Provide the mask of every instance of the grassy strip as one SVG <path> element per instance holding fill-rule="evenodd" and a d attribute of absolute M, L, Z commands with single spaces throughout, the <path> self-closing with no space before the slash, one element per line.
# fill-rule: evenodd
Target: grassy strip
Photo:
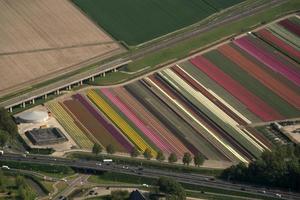
<path fill-rule="evenodd" d="M 156 179 L 154 178 L 142 177 L 135 175 L 130 175 L 118 173 L 108 172 L 104 172 L 97 177 L 99 178 L 95 178 L 96 183 L 100 183 L 104 180 L 118 182 L 134 184 L 141 184 L 156 185 Z M 231 195 L 236 196 L 253 198 L 264 199 L 273 199 L 275 198 L 270 198 L 255 194 L 251 194 L 246 192 L 238 191 L 234 191 L 223 189 L 207 187 L 208 186 L 198 186 L 186 183 L 182 183 L 182 185 L 185 189 L 189 190 L 200 191 L 218 194 L 227 195 Z M 187 193 L 190 194 L 195 195 L 196 191 L 192 193 Z"/>
<path fill-rule="evenodd" d="M 81 152 L 79 153 L 73 153 L 68 155 L 69 158 L 79 159 L 86 160 L 97 160 L 102 161 L 103 159 L 108 158 L 113 159 L 115 163 L 127 165 L 142 166 L 147 166 L 147 168 L 151 168 L 165 170 L 177 172 L 193 173 L 197 173 L 212 176 L 218 176 L 221 174 L 222 170 L 217 169 L 213 169 L 198 167 L 188 166 L 177 164 L 173 164 L 151 160 L 148 160 L 136 158 L 124 157 L 113 155 L 96 155 L 89 153 L 85 153 Z"/>
<path fill-rule="evenodd" d="M 262 83 L 258 81 L 248 73 L 241 68 L 232 61 L 227 58 L 220 53 L 216 49 L 210 52 L 203 55 L 208 59 L 224 72 L 228 75 L 234 80 L 238 82 L 243 86 L 249 91 L 260 98 L 269 105 L 275 110 L 279 112 L 282 115 L 286 117 L 291 118 L 299 116 L 300 112 L 294 107 L 287 102 L 268 88 Z"/>
<path fill-rule="evenodd" d="M 70 167 L 54 165 L 39 164 L 31 163 L 16 161 L 6 161 L 0 160 L 0 164 L 1 166 L 5 165 L 11 167 L 9 168 L 17 169 L 34 171 L 43 173 L 54 174 L 61 174 L 67 176 L 73 174 L 74 172 Z"/>

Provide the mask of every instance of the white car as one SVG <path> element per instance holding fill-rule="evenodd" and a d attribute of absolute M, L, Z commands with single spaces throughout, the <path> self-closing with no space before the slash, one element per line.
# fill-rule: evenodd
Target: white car
<path fill-rule="evenodd" d="M 283 197 L 282 196 L 281 194 L 276 193 L 275 196 L 279 198 Z"/>
<path fill-rule="evenodd" d="M 10 168 L 8 166 L 4 165 L 3 164 L 2 169 L 5 169 L 10 170 Z"/>

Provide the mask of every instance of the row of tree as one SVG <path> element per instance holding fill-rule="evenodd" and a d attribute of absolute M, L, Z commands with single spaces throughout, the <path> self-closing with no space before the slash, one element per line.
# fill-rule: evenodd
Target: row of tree
<path fill-rule="evenodd" d="M 272 152 L 268 151 L 262 153 L 261 157 L 247 166 L 242 163 L 224 170 L 221 176 L 224 179 L 237 181 L 248 182 L 268 186 L 281 187 L 295 190 L 300 191 L 300 145 L 294 146 L 293 144 L 288 146 L 284 146 L 276 147 Z"/>
<path fill-rule="evenodd" d="M 189 165 L 194 159 L 194 163 L 197 167 L 198 166 L 202 165 L 205 159 L 202 154 L 196 154 L 193 159 L 191 154 L 187 152 L 188 153 L 185 153 L 182 159 L 182 161 L 185 165 Z M 95 143 L 93 147 L 92 152 L 97 155 L 103 151 L 103 147 L 96 143 Z M 147 148 L 143 153 L 143 156 L 147 159 L 149 160 L 153 158 L 153 156 L 151 150 Z M 170 163 L 174 163 L 178 161 L 177 155 L 175 153 L 171 153 L 168 158 L 168 162 Z M 160 161 L 161 162 L 165 160 L 166 160 L 166 158 L 162 151 L 158 151 L 157 153 L 156 160 Z M 113 145 L 109 144 L 106 148 L 106 152 L 109 154 L 114 154 L 116 151 Z M 137 157 L 140 155 L 140 151 L 136 148 L 134 148 L 131 153 L 131 157 Z"/>
<path fill-rule="evenodd" d="M 93 145 L 92 152 L 97 155 L 98 154 L 102 152 L 103 151 L 103 147 L 101 146 L 97 143 L 96 143 Z M 116 151 L 114 146 L 110 144 L 107 146 L 106 147 L 106 152 L 109 154 L 114 154 Z"/>
<path fill-rule="evenodd" d="M 11 138 L 16 138 L 16 137 L 18 133 L 17 127 L 11 116 L 7 111 L 6 109 L 2 108 L 0 108 L 0 147 L 2 147 L 6 144 L 10 137 Z"/>

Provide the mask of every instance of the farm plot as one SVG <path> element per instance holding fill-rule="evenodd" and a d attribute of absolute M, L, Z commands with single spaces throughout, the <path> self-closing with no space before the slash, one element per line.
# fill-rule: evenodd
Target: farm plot
<path fill-rule="evenodd" d="M 165 143 L 171 151 L 180 157 L 182 157 L 184 153 L 185 152 L 189 152 L 189 151 L 180 140 L 173 135 L 158 119 L 141 104 L 131 95 L 130 96 L 129 92 L 122 87 L 118 87 L 113 89 L 114 93 L 125 102 L 130 109 L 135 112 L 136 115 L 150 128 L 158 134 L 163 138 Z"/>
<path fill-rule="evenodd" d="M 291 45 L 290 45 L 283 40 L 278 37 L 277 37 L 270 31 L 266 29 L 262 29 L 255 33 L 255 35 L 275 48 L 285 55 L 289 57 L 295 61 L 299 64 L 300 64 L 300 52 L 296 48 Z"/>
<path fill-rule="evenodd" d="M 238 46 L 242 49 L 261 62 L 267 66 L 274 71 L 280 74 L 285 77 L 296 85 L 300 87 L 300 72 L 292 66 L 288 65 L 291 64 L 286 62 L 282 59 L 280 59 L 281 55 L 275 55 L 273 52 L 269 51 L 265 48 L 258 44 L 259 42 L 254 43 L 256 41 L 252 38 L 248 37 L 244 37 L 238 39 L 234 41 L 234 44 Z"/>
<path fill-rule="evenodd" d="M 220 46 L 219 51 L 234 62 L 244 70 L 250 74 L 275 93 L 284 99 L 289 103 L 295 107 L 300 107 L 300 99 L 299 95 L 285 84 L 276 79 L 269 74 L 253 62 L 245 57 L 240 53 L 236 50 L 228 45 L 225 45 L 221 47 Z M 285 108 L 286 104 L 283 101 L 284 109 L 290 108 L 289 109 L 288 113 L 292 112 L 296 115 L 298 114 L 299 116 L 299 113 L 294 113 L 295 109 L 288 105 Z M 280 108 L 276 106 L 275 106 L 275 108 Z"/>
<path fill-rule="evenodd" d="M 132 148 L 131 144 L 135 146 L 142 152 L 149 148 L 155 156 L 159 149 L 165 154 L 176 153 L 180 158 L 186 151 L 195 154 L 201 153 L 206 159 L 236 163 L 241 162 L 247 163 L 259 157 L 263 151 L 272 150 L 275 136 L 268 134 L 262 129 L 255 129 L 253 123 L 298 117 L 300 116 L 300 94 L 299 86 L 293 82 L 297 82 L 299 73 L 299 64 L 293 59 L 298 56 L 297 48 L 287 40 L 267 27 L 268 33 L 274 36 L 270 41 L 275 43 L 282 51 L 274 51 L 275 46 L 265 41 L 266 32 L 255 33 L 239 38 L 228 44 L 223 45 L 202 55 L 198 55 L 188 60 L 139 80 L 123 86 L 97 89 L 89 89 L 86 94 L 87 98 L 78 94 L 72 97 L 79 101 L 79 105 L 66 106 L 75 108 L 84 107 L 90 114 L 78 120 L 91 132 L 96 132 L 84 125 L 91 122 L 96 126 L 102 125 L 97 130 L 105 128 L 111 135 L 109 141 L 115 140 L 125 148 L 124 141 L 130 141 L 127 146 Z M 287 34 L 285 36 L 293 36 L 291 32 L 282 27 Z M 109 123 L 113 124 L 114 129 L 107 129 Z M 262 38 L 255 38 L 255 34 L 262 34 Z M 283 50 L 295 57 L 287 56 Z M 82 119 L 95 117 L 93 120 Z M 98 109 L 94 108 L 93 102 Z M 119 138 L 123 138 L 123 143 Z"/>
<path fill-rule="evenodd" d="M 87 94 L 88 98 L 109 118 L 127 137 L 128 139 L 134 143 L 139 150 L 143 152 L 147 149 L 151 149 L 150 150 L 155 157 L 157 153 L 149 144 L 148 145 L 145 141 L 134 129 L 130 124 L 129 124 L 105 101 L 97 92 L 93 90 L 89 90 Z"/>
<path fill-rule="evenodd" d="M 0 79 L 0 94 L 4 95 L 15 90 L 20 89 L 38 82 L 44 81 L 65 73 L 81 68 L 83 63 L 94 59 L 98 61 L 107 57 L 123 51 L 120 46 L 101 30 L 79 11 L 68 0 L 30 0 L 26 1 L 12 0 L 8 1 L 0 0 L 0 17 L 1 21 L 0 34 L 0 75 L 7 74 Z"/>
<path fill-rule="evenodd" d="M 47 105 L 49 109 L 54 115 L 55 117 L 62 126 L 70 135 L 75 142 L 82 148 L 87 149 L 91 149 L 93 145 L 93 143 L 86 135 L 82 129 L 81 129 L 79 124 L 75 122 L 75 121 L 64 108 L 61 104 L 57 102 L 52 102 L 54 103 L 50 103 Z"/>
<path fill-rule="evenodd" d="M 126 152 L 126 151 L 123 146 L 119 143 L 117 141 L 98 121 L 90 112 L 85 109 L 85 108 L 79 101 L 75 100 L 68 100 L 63 102 L 63 103 L 70 111 L 75 117 L 82 125 L 84 127 L 88 130 L 91 134 L 103 147 L 104 148 L 109 145 L 113 145 L 115 148 L 117 152 Z"/>
<path fill-rule="evenodd" d="M 211 144 L 188 123 L 184 120 L 175 112 L 173 107 L 167 106 L 173 103 L 171 102 L 162 102 L 156 94 L 154 94 L 149 90 L 147 88 L 142 82 L 136 82 L 124 87 L 147 108 L 154 115 L 172 131 L 172 133 L 182 141 L 193 154 L 199 152 L 204 155 L 208 159 L 217 160 L 224 159 L 215 147 Z"/>
<path fill-rule="evenodd" d="M 162 1 L 156 0 L 121 0 L 123 1 L 115 0 L 106 1 L 104 0 L 73 0 L 73 2 L 97 23 L 102 27 L 116 39 L 125 42 L 129 45 L 135 45 L 146 42 L 155 38 L 177 30 L 189 25 L 193 24 L 207 17 L 220 10 L 234 5 L 243 1 L 244 0 L 230 0 L 225 2 L 220 0 L 212 0 L 208 1 L 202 0 L 191 0 L 187 1 L 183 0 L 166 0 Z"/>
<path fill-rule="evenodd" d="M 262 148 L 258 145 L 246 134 L 238 127 L 236 122 L 212 102 L 208 100 L 206 96 L 196 90 L 188 83 L 171 70 L 167 69 L 160 73 L 168 80 L 168 84 L 171 84 L 187 99 L 200 111 L 208 118 L 214 120 L 211 122 L 215 128 L 214 131 L 220 134 L 224 134 L 222 140 L 212 132 L 207 130 L 209 134 L 211 134 L 213 141 L 217 141 L 222 144 L 223 147 L 231 152 L 244 162 L 243 157 L 233 150 L 224 139 L 228 135 L 244 147 L 244 148 L 238 150 L 248 149 L 247 150 L 256 156 L 260 155 Z M 249 154 L 246 152 L 242 152 L 247 156 L 249 159 Z M 224 149 L 223 152 L 227 152 Z M 216 144 L 213 146 L 217 146 Z"/>
<path fill-rule="evenodd" d="M 233 62 L 221 54 L 217 51 L 211 51 L 203 56 L 207 58 L 228 75 L 233 79 L 243 85 L 245 89 L 249 91 L 253 94 L 272 107 L 274 115 L 275 114 L 277 109 L 278 113 L 274 117 L 281 120 L 282 117 L 289 117 L 287 118 L 297 117 L 300 113 L 295 109 L 300 104 L 296 102 L 297 98 L 297 95 L 294 95 L 295 99 L 294 103 L 294 107 L 279 96 L 274 93 L 263 84 L 258 81 L 253 77 L 251 76 L 239 66 L 234 63 L 234 58 Z M 227 57 L 231 57 L 231 52 L 229 52 Z M 248 69 L 251 66 L 247 66 Z"/>

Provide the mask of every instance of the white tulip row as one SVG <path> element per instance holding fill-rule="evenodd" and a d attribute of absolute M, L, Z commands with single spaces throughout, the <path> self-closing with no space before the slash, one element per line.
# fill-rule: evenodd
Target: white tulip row
<path fill-rule="evenodd" d="M 241 161 L 245 163 L 248 163 L 248 161 L 241 155 L 236 151 L 228 144 L 223 141 L 222 140 L 222 139 L 217 136 L 209 129 L 205 126 L 203 124 L 181 105 L 175 100 L 171 97 L 170 98 L 173 102 L 174 103 L 179 107 L 180 107 L 182 111 L 183 111 L 187 114 L 198 124 L 204 129 L 218 142 Z M 177 86 L 172 84 L 172 80 L 171 80 L 162 73 L 159 74 L 165 79 L 170 81 L 168 82 L 173 85 L 172 86 L 176 87 L 179 89 Z M 164 71 L 165 72 L 173 78 L 175 76 L 171 76 L 173 75 L 177 76 L 176 74 L 171 71 L 167 70 L 167 71 L 168 72 Z"/>
<path fill-rule="evenodd" d="M 204 88 L 209 92 L 217 99 L 223 103 L 224 105 L 230 109 L 242 119 L 248 123 L 249 124 L 252 122 L 246 118 L 246 117 L 236 110 L 231 106 L 224 100 L 212 91 L 209 89 L 208 89 L 195 79 L 183 69 L 180 66 L 176 65 L 192 79 Z M 270 150 L 269 148 L 258 139 L 251 133 L 245 129 L 241 129 L 239 128 L 239 124 L 233 119 L 220 109 L 214 104 L 209 100 L 210 102 L 222 112 L 226 114 L 230 120 L 229 124 L 239 132 L 243 131 L 242 132 L 242 136 L 244 131 L 246 134 L 246 138 L 250 138 L 247 136 L 249 136 L 263 147 L 264 149 Z M 207 99 L 206 96 L 205 98 Z M 223 118 L 222 120 L 224 121 Z"/>
<path fill-rule="evenodd" d="M 165 73 L 167 75 L 171 78 L 180 86 L 184 88 L 186 92 L 187 92 L 192 96 L 199 102 L 209 110 L 213 111 L 214 115 L 234 129 L 237 133 L 241 135 L 245 138 L 255 147 L 260 151 L 264 151 L 264 149 L 269 149 L 264 144 L 254 137 L 251 133 L 246 130 L 242 130 L 239 128 L 239 124 L 222 110 L 207 98 L 200 92 L 196 90 L 191 86 L 183 80 L 175 73 L 170 69 L 165 69 L 161 74 Z"/>

